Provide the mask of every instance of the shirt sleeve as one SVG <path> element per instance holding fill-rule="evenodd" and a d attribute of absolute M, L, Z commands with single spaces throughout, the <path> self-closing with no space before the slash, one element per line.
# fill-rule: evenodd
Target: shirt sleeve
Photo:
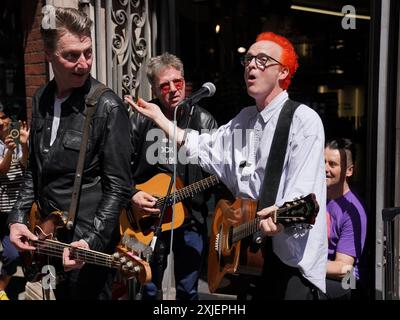
<path fill-rule="evenodd" d="M 348 255 L 357 258 L 357 254 L 355 246 L 355 237 L 354 239 L 355 231 L 352 222 L 348 214 L 345 214 L 345 218 L 340 229 L 340 235 L 339 240 L 337 244 L 337 247 L 336 252 Z"/>
<path fill-rule="evenodd" d="M 189 162 L 191 163 L 200 165 L 203 170 L 216 176 L 225 183 L 227 180 L 227 173 L 230 166 L 232 166 L 232 157 L 230 153 L 231 145 L 229 129 L 229 124 L 226 125 L 212 131 L 200 134 L 194 130 L 188 130 L 184 146 L 186 148 L 185 152 Z"/>

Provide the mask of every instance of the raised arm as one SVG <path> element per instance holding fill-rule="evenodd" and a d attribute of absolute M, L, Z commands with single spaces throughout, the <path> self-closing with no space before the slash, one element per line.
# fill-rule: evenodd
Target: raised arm
<path fill-rule="evenodd" d="M 155 104 L 146 102 L 140 98 L 138 99 L 137 103 L 134 102 L 132 96 L 125 96 L 125 101 L 133 108 L 139 112 L 139 113 L 153 121 L 159 128 L 165 132 L 168 138 L 173 137 L 174 133 L 174 124 L 169 120 L 166 117 L 162 112 L 160 108 Z M 177 128 L 176 139 L 179 146 L 183 143 L 184 134 L 184 130 Z"/>

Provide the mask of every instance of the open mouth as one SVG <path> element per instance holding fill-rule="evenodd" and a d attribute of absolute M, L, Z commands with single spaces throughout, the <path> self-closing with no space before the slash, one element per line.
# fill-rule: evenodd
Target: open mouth
<path fill-rule="evenodd" d="M 86 76 L 86 73 L 81 74 L 79 73 L 73 73 L 74 76 L 78 77 L 82 77 Z"/>
<path fill-rule="evenodd" d="M 253 83 L 256 79 L 256 76 L 255 76 L 251 74 L 249 74 L 247 78 L 247 82 L 249 83 Z"/>

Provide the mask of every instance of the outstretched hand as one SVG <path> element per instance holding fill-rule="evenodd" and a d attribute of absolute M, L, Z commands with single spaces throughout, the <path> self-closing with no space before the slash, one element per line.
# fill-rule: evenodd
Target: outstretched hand
<path fill-rule="evenodd" d="M 125 102 L 127 102 L 132 108 L 133 109 L 137 111 L 144 116 L 152 120 L 157 123 L 157 120 L 162 118 L 164 116 L 160 108 L 156 104 L 147 102 L 140 98 L 139 97 L 137 103 L 134 102 L 132 96 L 126 95 L 125 98 Z"/>
<path fill-rule="evenodd" d="M 139 98 L 137 103 L 134 102 L 132 96 L 127 95 L 124 99 L 132 108 L 144 116 L 148 118 L 154 122 L 159 128 L 165 132 L 168 137 L 173 137 L 174 133 L 174 124 L 170 121 L 167 118 L 156 104 L 147 102 L 146 103 L 143 99 Z M 179 145 L 183 142 L 184 133 L 183 129 L 177 128 L 177 133 L 176 140 Z"/>

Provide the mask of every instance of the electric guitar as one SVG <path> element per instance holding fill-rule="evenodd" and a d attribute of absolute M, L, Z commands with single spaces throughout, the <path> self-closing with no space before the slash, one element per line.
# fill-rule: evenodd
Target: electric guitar
<path fill-rule="evenodd" d="M 192 197 L 201 192 L 218 184 L 219 182 L 218 178 L 213 175 L 185 187 L 178 176 L 176 179 L 177 192 L 172 192 L 170 196 L 166 196 L 171 179 L 170 175 L 163 173 L 156 175 L 145 183 L 137 185 L 136 188 L 146 192 L 158 198 L 154 207 L 161 210 L 166 202 L 166 210 L 162 225 L 162 231 L 166 231 L 180 227 L 183 223 L 187 214 L 186 210 L 181 202 L 186 199 Z M 160 214 L 150 214 L 132 205 L 122 212 L 120 219 L 120 229 L 121 235 L 127 234 L 134 237 L 146 245 L 150 244 L 154 234 L 155 228 L 159 221 Z M 172 226 L 172 209 L 174 193 L 176 197 L 175 218 Z"/>
<path fill-rule="evenodd" d="M 241 240 L 249 240 L 248 237 L 254 235 L 260 231 L 259 225 L 262 218 L 256 217 L 257 207 L 257 201 L 249 199 L 245 199 L 237 198 L 235 202 L 231 205 L 232 209 L 241 209 L 241 214 L 242 220 L 237 225 L 233 226 L 227 222 L 221 207 L 221 200 L 217 204 L 213 218 L 209 249 L 208 262 L 208 283 L 210 292 L 214 292 L 218 289 L 225 274 L 239 272 L 237 273 L 260 274 L 262 269 L 263 261 L 260 249 L 256 252 L 243 245 L 241 249 Z M 315 194 L 311 193 L 305 197 L 291 202 L 287 202 L 280 208 L 275 211 L 272 216 L 274 223 L 281 223 L 287 226 L 293 224 L 299 224 L 308 228 L 315 223 L 315 219 L 319 210 L 319 206 L 315 198 Z M 244 271 L 240 273 L 240 269 Z"/>
<path fill-rule="evenodd" d="M 33 232 L 39 239 L 30 241 L 30 244 L 36 248 L 34 251 L 24 251 L 20 253 L 22 262 L 22 268 L 27 281 L 32 282 L 39 281 L 42 276 L 42 267 L 46 265 L 51 265 L 50 257 L 62 258 L 63 254 L 64 248 L 70 248 L 70 258 L 82 261 L 89 264 L 118 269 L 123 276 L 129 279 L 135 277 L 139 283 L 148 283 L 151 279 L 151 269 L 148 263 L 139 257 L 140 253 L 136 251 L 136 248 L 129 246 L 132 242 L 125 238 L 117 247 L 117 251 L 112 255 L 84 248 L 75 248 L 68 244 L 58 241 L 55 236 L 57 229 L 64 227 L 59 212 L 52 213 L 43 220 L 38 219 L 39 215 L 35 204 L 32 208 L 30 216 L 30 225 Z M 60 261 L 54 261 L 55 263 L 60 265 Z M 58 273 L 62 278 L 62 271 Z"/>

